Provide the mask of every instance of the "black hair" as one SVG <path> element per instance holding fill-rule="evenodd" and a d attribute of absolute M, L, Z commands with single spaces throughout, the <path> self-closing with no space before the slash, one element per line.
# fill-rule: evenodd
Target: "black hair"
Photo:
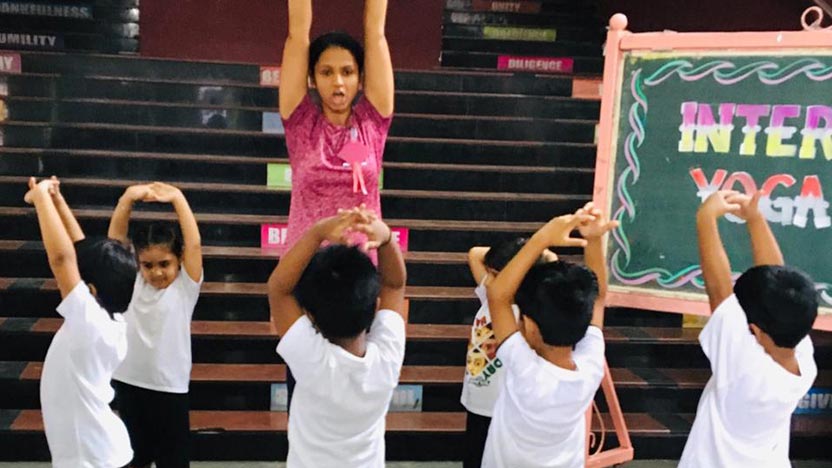
<path fill-rule="evenodd" d="M 314 70 L 321 56 L 327 49 L 335 47 L 344 49 L 351 53 L 357 64 L 359 75 L 363 74 L 364 58 L 364 49 L 360 42 L 348 34 L 342 31 L 333 31 L 319 36 L 310 44 L 309 51 L 308 70 L 309 76 L 314 78 Z"/>
<path fill-rule="evenodd" d="M 499 241 L 492 244 L 489 249 L 484 258 L 484 265 L 497 271 L 501 271 L 522 248 L 526 244 L 527 239 L 518 237 L 508 240 Z"/>
<path fill-rule="evenodd" d="M 792 267 L 772 265 L 752 267 L 740 276 L 735 284 L 734 289 L 737 299 L 745 313 L 749 324 L 754 324 L 771 337 L 775 344 L 780 347 L 793 348 L 809 333 L 818 314 L 818 299 L 813 280 L 808 275 Z"/>
<path fill-rule="evenodd" d="M 598 283 L 595 274 L 587 267 L 563 261 L 556 261 L 536 265 L 531 268 L 525 277 L 516 294 L 515 301 L 522 315 L 532 319 L 537 325 L 544 343 L 554 346 L 573 346 L 584 337 L 592 318 L 594 303 L 598 294 Z"/>
<path fill-rule="evenodd" d="M 314 255 L 295 288 L 294 294 L 300 305 L 311 317 L 317 328 L 326 339 L 349 338 L 358 336 L 361 332 L 369 329 L 376 312 L 376 302 L 381 288 L 378 272 L 368 256 L 357 248 L 340 245 L 333 245 L 320 250 Z"/>
<path fill-rule="evenodd" d="M 137 264 L 135 256 L 128 246 L 117 240 L 106 238 L 87 238 L 75 243 L 79 272 L 82 280 L 86 283 L 91 284 L 95 287 L 97 300 L 101 306 L 111 314 L 122 313 L 127 310 L 132 297 L 137 274 Z"/>
<path fill-rule="evenodd" d="M 178 258 L 182 258 L 183 248 L 183 242 L 181 233 L 179 228 L 176 224 L 167 222 L 154 222 L 152 223 L 139 225 L 135 230 L 131 240 L 137 252 L 138 253 L 154 245 L 161 245 L 166 247 Z"/>

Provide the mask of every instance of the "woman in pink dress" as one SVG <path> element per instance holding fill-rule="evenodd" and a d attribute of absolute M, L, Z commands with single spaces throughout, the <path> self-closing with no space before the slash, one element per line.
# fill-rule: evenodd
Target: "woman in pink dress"
<path fill-rule="evenodd" d="M 335 215 L 339 209 L 349 209 L 363 204 L 381 217 L 379 182 L 384 148 L 394 109 L 394 80 L 391 59 L 385 33 L 387 0 L 365 0 L 364 25 L 364 47 L 348 34 L 337 32 L 324 34 L 311 43 L 309 37 L 312 20 L 312 0 L 288 0 L 289 34 L 284 47 L 279 94 L 279 110 L 283 121 L 292 175 L 292 189 L 287 238 L 283 252 L 287 251 L 313 223 L 324 217 Z M 290 406 L 295 380 L 287 367 L 287 385 Z"/>
<path fill-rule="evenodd" d="M 284 252 L 288 250 L 313 223 L 324 217 L 335 215 L 339 208 L 347 209 L 363 204 L 381 216 L 380 197 L 378 183 L 382 167 L 382 156 L 394 107 L 394 78 L 388 45 L 385 35 L 386 0 L 365 0 L 364 25 L 364 46 L 347 34 L 338 32 L 325 34 L 309 42 L 312 19 L 312 0 L 288 0 L 289 16 L 289 34 L 284 47 L 279 98 L 279 110 L 284 123 L 286 141 L 292 173 L 292 190 L 287 239 Z"/>

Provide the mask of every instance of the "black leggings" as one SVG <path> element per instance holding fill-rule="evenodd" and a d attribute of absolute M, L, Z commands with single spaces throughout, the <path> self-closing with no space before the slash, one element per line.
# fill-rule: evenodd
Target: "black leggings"
<path fill-rule="evenodd" d="M 466 421 L 465 443 L 463 468 L 480 468 L 482 463 L 482 458 L 490 424 L 492 418 L 479 415 L 468 411 Z"/>
<path fill-rule="evenodd" d="M 114 404 L 128 431 L 134 454 L 131 466 L 147 466 L 155 461 L 157 468 L 182 468 L 189 467 L 190 430 L 189 417 L 189 395 L 161 392 L 138 387 L 114 380 L 113 385 L 116 391 L 116 398 Z"/>

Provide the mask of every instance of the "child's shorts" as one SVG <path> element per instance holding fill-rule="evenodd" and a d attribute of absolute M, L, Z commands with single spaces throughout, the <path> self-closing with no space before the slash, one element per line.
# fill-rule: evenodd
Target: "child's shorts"
<path fill-rule="evenodd" d="M 131 466 L 147 466 L 154 462 L 157 468 L 174 468 L 189 467 L 190 448 L 189 395 L 161 392 L 138 387 L 114 380 L 113 385 L 116 391 L 116 397 L 113 405 L 126 425 L 134 453 Z"/>

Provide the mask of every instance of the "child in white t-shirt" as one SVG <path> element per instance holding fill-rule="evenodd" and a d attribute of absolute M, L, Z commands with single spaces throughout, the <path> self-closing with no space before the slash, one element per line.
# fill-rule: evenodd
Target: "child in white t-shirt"
<path fill-rule="evenodd" d="M 692 429 L 680 462 L 680 467 L 789 467 L 789 444 L 791 415 L 801 399 L 810 388 L 817 374 L 812 343 L 808 335 L 817 316 L 818 300 L 813 281 L 800 271 L 785 266 L 778 244 L 758 207 L 760 192 L 751 197 L 731 191 L 720 191 L 711 195 L 699 209 L 696 219 L 702 272 L 713 314 L 698 338 L 710 362 L 712 375 L 701 397 Z M 745 220 L 751 242 L 754 266 L 741 275 L 732 288 L 731 267 L 719 234 L 717 220 L 727 213 L 731 213 Z"/>
<path fill-rule="evenodd" d="M 178 217 L 181 234 L 172 223 L 155 223 L 139 226 L 132 235 L 132 242 L 136 250 L 140 274 L 135 276 L 135 290 L 126 316 L 128 347 L 127 357 L 113 375 L 117 395 L 116 406 L 127 427 L 135 454 L 131 466 L 148 467 L 154 460 L 160 468 L 189 467 L 189 387 L 191 367 L 191 321 L 202 281 L 202 258 L 200 233 L 194 216 L 185 197 L 179 189 L 168 184 L 157 182 L 151 184 L 130 186 L 120 199 L 112 217 L 108 236 L 126 242 L 129 220 L 135 202 L 171 203 Z"/>
<path fill-rule="evenodd" d="M 341 467 L 380 468 L 384 466 L 385 450 L 385 416 L 400 374 L 405 349 L 405 325 L 402 316 L 406 276 L 403 258 L 389 228 L 372 213 L 361 207 L 319 221 L 281 258 L 268 283 L 270 308 L 276 333 L 281 337 L 277 351 L 292 369 L 297 381 L 289 415 L 288 437 L 289 441 L 287 467 Z M 357 247 L 341 245 L 355 231 L 365 233 L 369 239 L 364 249 L 378 249 L 378 272 L 368 256 Z M 319 249 L 323 241 L 334 245 Z"/>
<path fill-rule="evenodd" d="M 114 394 L 110 381 L 113 372 L 126 354 L 125 322 L 121 315 L 127 308 L 133 289 L 136 267 L 135 257 L 123 244 L 111 239 L 87 239 L 60 193 L 58 180 L 54 178 L 37 183 L 31 177 L 25 201 L 35 206 L 47 257 L 62 298 L 57 310 L 64 318 L 64 322 L 53 338 L 46 356 L 41 379 L 40 396 L 45 431 L 53 466 L 59 468 L 96 467 L 122 467 L 130 461 L 132 453 L 127 432 L 124 425 L 109 407 Z"/>
<path fill-rule="evenodd" d="M 480 300 L 481 305 L 474 318 L 466 356 L 466 365 L 461 396 L 461 403 L 466 409 L 465 453 L 463 463 L 464 468 L 479 468 L 482 463 L 482 455 L 494 407 L 502 382 L 502 363 L 496 356 L 497 344 L 493 331 L 486 294 L 486 286 L 526 243 L 525 238 L 516 238 L 506 241 L 500 241 L 489 247 L 479 246 L 469 249 L 468 262 L 472 276 L 478 283 L 475 293 Z M 541 258 L 540 262 L 557 260 L 557 256 L 548 249 Z M 515 318 L 519 318 L 518 310 L 514 307 Z"/>
<path fill-rule="evenodd" d="M 593 399 L 604 373 L 604 340 L 602 332 L 606 279 L 603 245 L 604 235 L 617 224 L 606 221 L 599 210 L 590 203 L 573 214 L 554 218 L 536 233 L 486 288 L 494 333 L 499 344 L 497 356 L 503 363 L 504 381 L 495 406 L 483 456 L 483 467 L 515 468 L 550 467 L 584 467 L 586 451 L 586 411 Z M 560 261 L 537 264 L 542 252 L 550 246 L 583 246 L 587 267 Z M 516 321 L 511 310 L 514 301 L 519 308 L 521 320 Z M 570 232 L 577 228 L 585 239 L 569 238 Z"/>

